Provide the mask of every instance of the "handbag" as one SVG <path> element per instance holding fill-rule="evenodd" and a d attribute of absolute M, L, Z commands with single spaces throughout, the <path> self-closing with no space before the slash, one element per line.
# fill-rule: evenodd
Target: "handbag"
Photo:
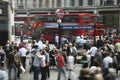
<path fill-rule="evenodd" d="M 20 66 L 19 70 L 20 68 L 20 73 L 25 73 L 25 70 L 23 66 L 21 64 Z"/>

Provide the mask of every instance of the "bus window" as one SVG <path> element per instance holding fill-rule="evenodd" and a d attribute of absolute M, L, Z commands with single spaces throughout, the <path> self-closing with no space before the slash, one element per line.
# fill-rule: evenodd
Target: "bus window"
<path fill-rule="evenodd" d="M 41 22 L 57 22 L 57 17 L 55 16 L 37 16 L 33 19 L 36 21 Z M 79 22 L 79 17 L 77 16 L 64 16 L 64 19 L 63 17 L 62 22 Z"/>
<path fill-rule="evenodd" d="M 54 34 L 58 33 L 58 30 L 54 30 L 44 29 L 43 32 L 43 34 Z"/>
<path fill-rule="evenodd" d="M 26 21 L 28 19 L 25 17 L 15 17 L 15 21 Z"/>
<path fill-rule="evenodd" d="M 79 22 L 79 17 L 77 16 L 64 16 L 64 19 L 63 17 L 62 22 Z"/>
<path fill-rule="evenodd" d="M 90 17 L 88 16 L 83 16 L 83 20 L 90 20 Z"/>
<path fill-rule="evenodd" d="M 57 20 L 56 16 L 37 16 L 32 20 L 34 20 L 38 22 L 56 22 Z"/>

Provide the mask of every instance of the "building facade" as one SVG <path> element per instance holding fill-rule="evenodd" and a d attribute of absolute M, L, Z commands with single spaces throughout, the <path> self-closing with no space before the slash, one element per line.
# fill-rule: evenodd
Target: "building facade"
<path fill-rule="evenodd" d="M 73 13 L 94 13 L 95 10 L 97 10 L 97 13 L 101 16 L 103 16 L 103 24 L 104 24 L 109 27 L 120 28 L 120 0 L 14 0 L 15 4 L 15 15 L 17 15 L 22 14 L 30 16 L 30 15 L 35 14 L 51 14 L 55 13 L 55 11 L 59 8 L 64 10 L 66 14 Z"/>
<path fill-rule="evenodd" d="M 32 9 L 47 8 L 56 8 L 60 7 L 64 8 L 69 7 L 75 7 L 88 6 L 88 7 L 91 6 L 109 6 L 118 5 L 120 2 L 119 0 L 14 0 L 15 2 L 15 8 L 18 9 Z"/>
<path fill-rule="evenodd" d="M 0 45 L 4 46 L 8 40 L 10 41 L 14 41 L 14 11 L 12 9 L 13 5 L 12 2 L 13 4 L 12 0 L 0 0 Z"/>

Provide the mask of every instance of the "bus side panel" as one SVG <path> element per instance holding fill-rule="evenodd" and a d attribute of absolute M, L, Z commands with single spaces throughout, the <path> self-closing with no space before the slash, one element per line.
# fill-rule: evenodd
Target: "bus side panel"
<path fill-rule="evenodd" d="M 74 34 L 85 35 L 86 35 L 87 33 L 89 33 L 84 30 L 74 30 Z"/>
<path fill-rule="evenodd" d="M 48 34 L 45 36 L 43 36 L 45 40 L 47 40 L 51 43 L 55 42 L 54 41 L 55 34 Z"/>

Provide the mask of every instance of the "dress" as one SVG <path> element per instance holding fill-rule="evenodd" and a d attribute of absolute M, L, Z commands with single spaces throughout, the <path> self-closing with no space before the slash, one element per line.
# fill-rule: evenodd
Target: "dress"
<path fill-rule="evenodd" d="M 72 70 L 74 69 L 74 57 L 71 55 L 67 57 L 67 69 Z"/>

